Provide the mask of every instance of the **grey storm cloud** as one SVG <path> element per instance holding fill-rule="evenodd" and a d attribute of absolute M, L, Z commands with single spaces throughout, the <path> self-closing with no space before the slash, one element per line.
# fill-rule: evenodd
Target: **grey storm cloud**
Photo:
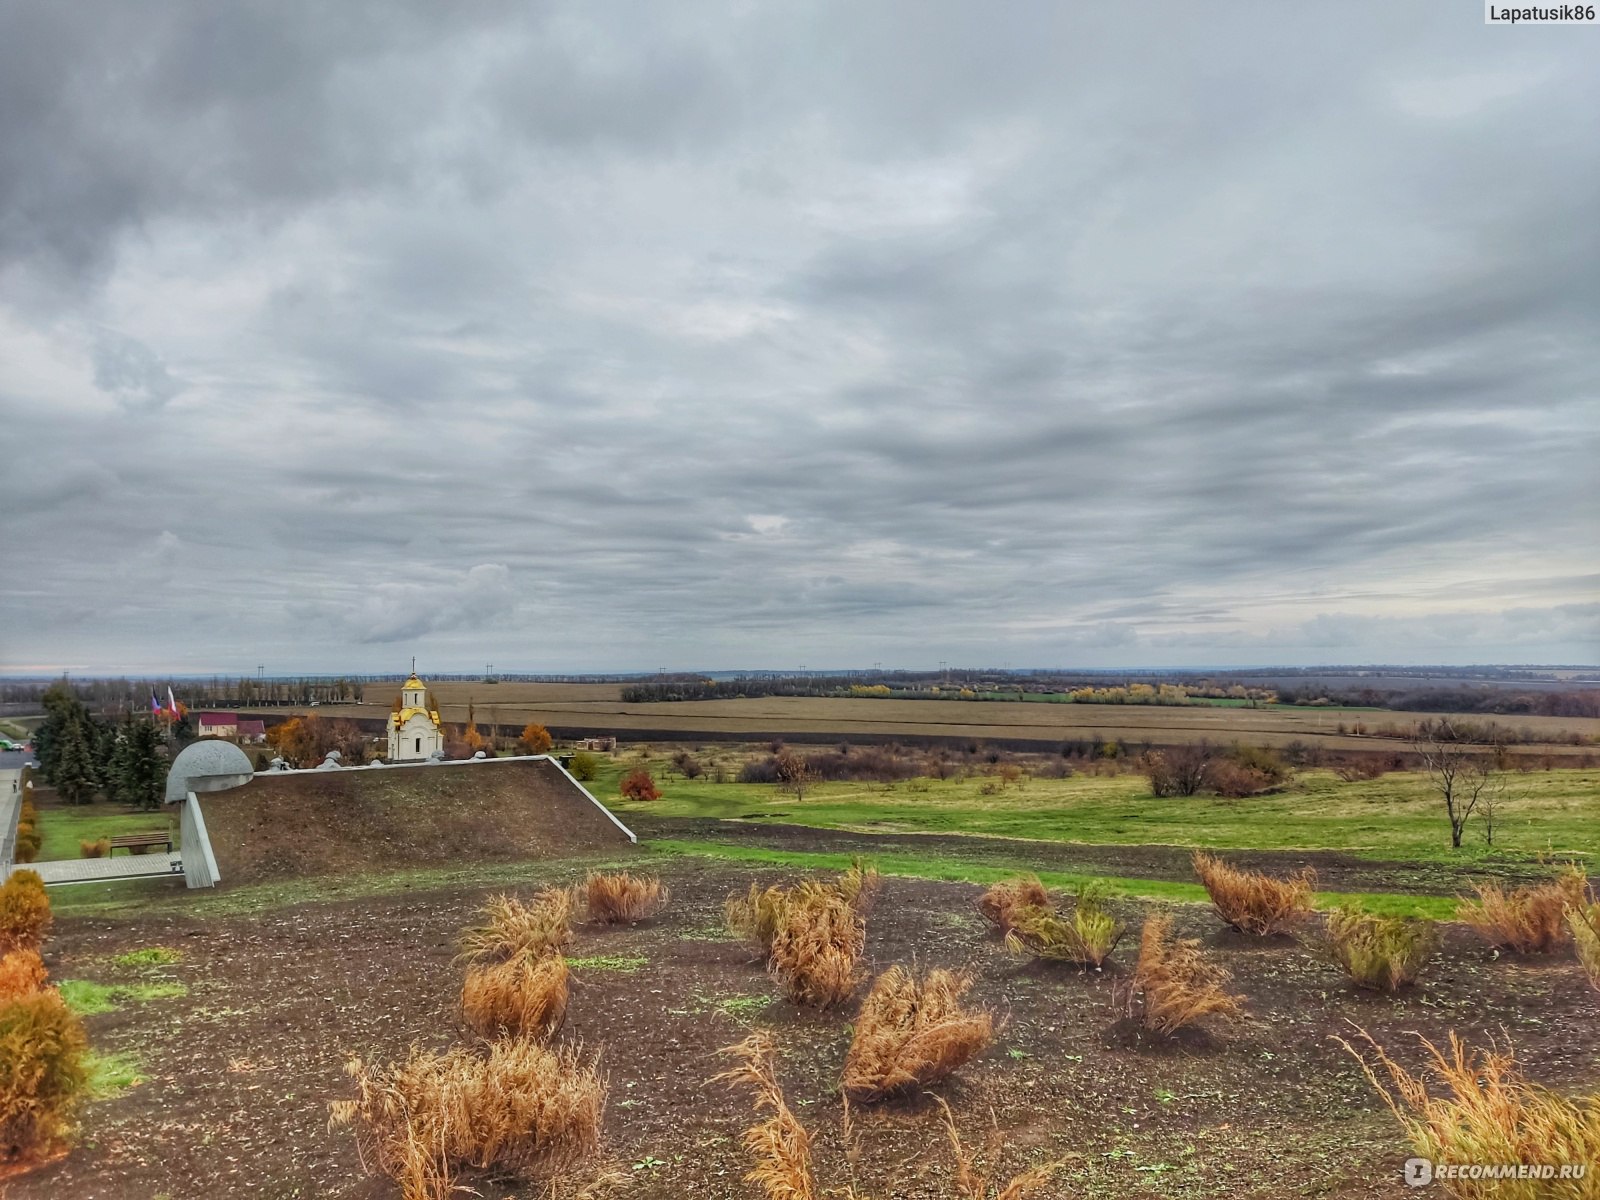
<path fill-rule="evenodd" d="M 1488 28 L 1470 4 L 1340 6 L 781 4 L 35 4 L 0 0 L 0 490 L 0 668 L 387 670 L 409 661 L 562 670 L 962 662 L 1097 666 L 1351 660 L 1594 661 L 1600 657 L 1600 224 L 1600 145 L 1592 132 L 1600 85 L 1586 28 Z"/>

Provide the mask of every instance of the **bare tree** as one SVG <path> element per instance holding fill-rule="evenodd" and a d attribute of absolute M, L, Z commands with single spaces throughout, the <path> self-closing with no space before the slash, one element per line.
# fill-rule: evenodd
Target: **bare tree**
<path fill-rule="evenodd" d="M 777 776 L 780 789 L 792 793 L 797 801 L 803 800 L 806 791 L 816 779 L 816 774 L 805 758 L 784 748 L 775 757 Z"/>
<path fill-rule="evenodd" d="M 1207 742 L 1188 743 L 1146 755 L 1146 773 L 1149 778 L 1153 795 L 1160 797 L 1173 795 L 1190 796 L 1198 794 L 1209 782 L 1212 773 L 1215 751 Z"/>
<path fill-rule="evenodd" d="M 1500 824 L 1500 818 L 1507 804 L 1519 802 L 1528 798 L 1531 792 L 1527 787 L 1513 790 L 1511 783 L 1510 764 L 1506 756 L 1496 755 L 1492 767 L 1486 762 L 1476 769 L 1485 777 L 1477 802 L 1478 816 L 1486 844 L 1492 846 Z"/>
<path fill-rule="evenodd" d="M 1461 847 L 1464 828 L 1481 805 L 1487 818 L 1486 835 L 1491 844 L 1500 801 L 1505 787 L 1505 779 L 1492 756 L 1455 737 L 1455 731 L 1448 721 L 1426 724 L 1411 746 L 1422 760 L 1434 790 L 1442 800 L 1450 826 L 1452 849 Z"/>

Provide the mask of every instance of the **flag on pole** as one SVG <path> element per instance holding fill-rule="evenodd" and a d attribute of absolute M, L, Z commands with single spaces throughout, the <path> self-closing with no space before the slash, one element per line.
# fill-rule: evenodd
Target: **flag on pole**
<path fill-rule="evenodd" d="M 152 690 L 150 698 L 151 709 L 152 715 L 158 715 L 162 712 L 162 708 L 154 690 Z"/>
<path fill-rule="evenodd" d="M 168 690 L 169 705 L 171 714 L 171 719 L 175 722 L 178 720 L 180 715 L 178 705 L 173 695 L 170 684 Z"/>

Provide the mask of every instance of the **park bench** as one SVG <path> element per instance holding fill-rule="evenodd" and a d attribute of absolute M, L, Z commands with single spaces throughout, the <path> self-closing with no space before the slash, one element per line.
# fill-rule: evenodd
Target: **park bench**
<path fill-rule="evenodd" d="M 109 839 L 110 849 L 108 856 L 114 855 L 116 848 L 127 848 L 131 854 L 134 848 L 151 848 L 159 845 L 164 847 L 169 853 L 172 849 L 172 834 L 168 831 L 156 831 L 115 836 Z"/>

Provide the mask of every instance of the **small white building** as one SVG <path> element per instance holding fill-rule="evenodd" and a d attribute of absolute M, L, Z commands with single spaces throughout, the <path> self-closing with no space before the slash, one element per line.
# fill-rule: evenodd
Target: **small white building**
<path fill-rule="evenodd" d="M 220 738 L 233 739 L 238 735 L 239 719 L 236 713 L 202 712 L 197 716 L 197 736 L 201 738 Z"/>
<path fill-rule="evenodd" d="M 414 673 L 403 685 L 399 708 L 391 712 L 388 721 L 388 745 L 386 759 L 391 762 L 424 761 L 444 749 L 444 733 L 438 712 L 429 703 L 427 690 L 423 682 Z"/>

